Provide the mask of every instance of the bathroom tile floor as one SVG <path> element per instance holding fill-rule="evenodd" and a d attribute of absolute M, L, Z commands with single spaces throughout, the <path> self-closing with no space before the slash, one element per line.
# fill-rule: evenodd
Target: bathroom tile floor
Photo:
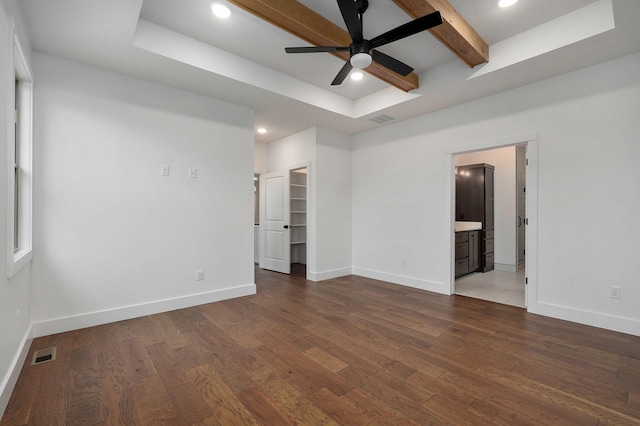
<path fill-rule="evenodd" d="M 486 273 L 474 273 L 456 279 L 455 284 L 455 294 L 523 308 L 525 307 L 525 269 L 523 264 L 518 268 L 518 272 L 510 272 L 494 270 Z"/>

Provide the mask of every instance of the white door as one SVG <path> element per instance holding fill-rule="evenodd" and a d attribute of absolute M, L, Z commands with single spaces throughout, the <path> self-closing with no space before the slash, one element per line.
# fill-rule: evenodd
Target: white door
<path fill-rule="evenodd" d="M 259 268 L 290 274 L 290 243 L 289 220 L 290 215 L 289 194 L 289 170 L 260 174 L 260 243 Z"/>

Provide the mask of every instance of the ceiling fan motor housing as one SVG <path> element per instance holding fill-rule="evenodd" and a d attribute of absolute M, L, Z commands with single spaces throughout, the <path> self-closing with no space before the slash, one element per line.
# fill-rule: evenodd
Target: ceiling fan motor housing
<path fill-rule="evenodd" d="M 371 64 L 372 60 L 372 53 L 373 49 L 370 42 L 368 40 L 364 40 L 359 43 L 353 43 L 349 46 L 350 54 L 350 62 L 353 67 L 362 69 L 367 67 Z"/>
<path fill-rule="evenodd" d="M 359 53 L 364 53 L 370 55 L 372 54 L 372 50 L 373 50 L 372 46 L 369 40 L 364 40 L 360 43 L 352 43 L 349 47 L 350 52 L 350 56 L 353 56 Z"/>

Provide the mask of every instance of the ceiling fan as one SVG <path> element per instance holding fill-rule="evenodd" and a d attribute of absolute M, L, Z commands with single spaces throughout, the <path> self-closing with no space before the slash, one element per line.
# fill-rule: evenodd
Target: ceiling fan
<path fill-rule="evenodd" d="M 370 40 L 365 39 L 363 35 L 363 15 L 368 7 L 368 0 L 337 0 L 339 7 L 352 41 L 350 46 L 330 46 L 288 47 L 284 49 L 288 53 L 348 52 L 350 52 L 350 58 L 345 64 L 331 83 L 333 85 L 340 85 L 354 67 L 362 69 L 368 67 L 373 61 L 405 77 L 412 72 L 413 68 L 402 62 L 377 50 L 377 48 L 439 25 L 443 22 L 440 12 L 435 12 L 416 19 L 384 33 Z"/>

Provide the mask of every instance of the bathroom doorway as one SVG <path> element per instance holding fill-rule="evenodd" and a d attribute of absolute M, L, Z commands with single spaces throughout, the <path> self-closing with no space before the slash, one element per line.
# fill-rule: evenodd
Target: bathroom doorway
<path fill-rule="evenodd" d="M 516 183 L 517 197 L 516 197 L 518 221 L 517 236 L 518 260 L 518 264 L 524 266 L 526 258 L 526 232 L 525 228 L 526 208 L 526 145 L 520 145 L 516 147 Z"/>
<path fill-rule="evenodd" d="M 480 234 L 494 231 L 494 269 L 486 272 L 475 271 L 455 278 L 453 292 L 456 294 L 524 308 L 526 304 L 526 279 L 525 275 L 526 265 L 526 230 L 525 226 L 526 198 L 526 143 L 458 154 L 454 155 L 455 169 L 467 165 L 487 164 L 494 166 L 493 181 L 493 205 L 495 229 L 491 231 L 481 230 Z M 453 262 L 460 261 L 460 251 L 465 247 L 457 247 Z M 455 222 L 458 218 L 454 218 L 454 230 L 461 228 L 462 222 Z M 456 240 L 461 240 L 462 235 L 456 234 Z M 480 252 L 486 248 L 480 243 Z M 473 238 L 468 243 L 472 244 Z"/>

